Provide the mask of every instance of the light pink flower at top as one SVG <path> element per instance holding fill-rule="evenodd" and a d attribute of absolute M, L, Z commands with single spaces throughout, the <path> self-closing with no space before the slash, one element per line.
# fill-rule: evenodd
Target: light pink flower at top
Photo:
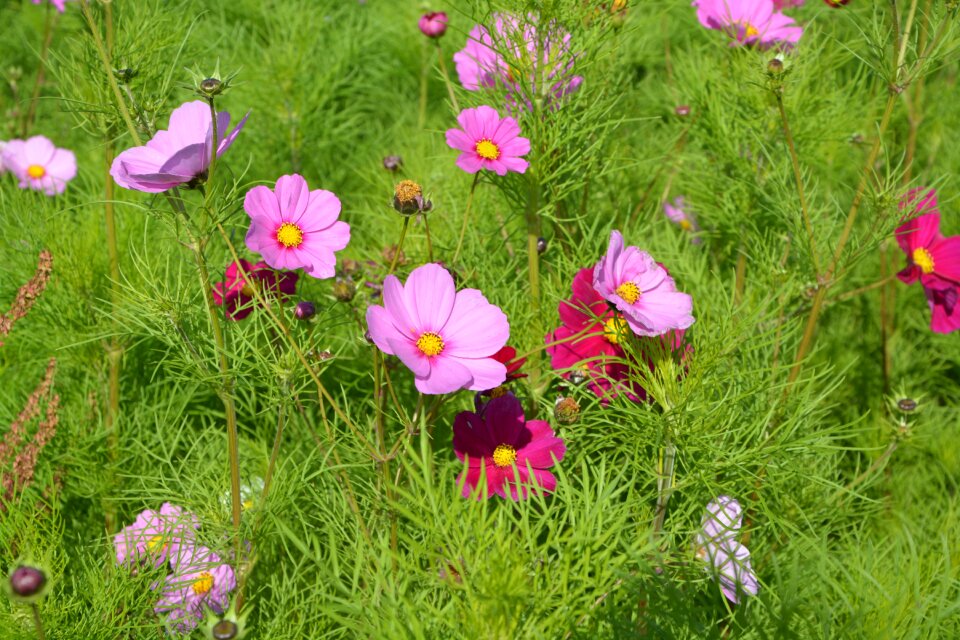
<path fill-rule="evenodd" d="M 584 77 L 572 74 L 577 55 L 570 48 L 571 35 L 554 23 L 540 25 L 536 16 L 530 13 L 525 20 L 509 14 L 493 14 L 493 28 L 478 24 L 470 31 L 465 48 L 453 55 L 460 83 L 468 90 L 474 91 L 503 85 L 507 90 L 509 103 L 530 110 L 533 100 L 541 96 L 549 106 L 556 106 L 559 100 L 577 90 L 582 83 Z M 549 87 L 545 92 L 535 85 L 538 80 L 548 83 Z"/>
<path fill-rule="evenodd" d="M 486 491 L 477 491 L 477 499 L 488 498 L 495 494 L 503 498 L 509 496 L 514 500 L 526 498 L 529 491 L 552 492 L 556 487 L 556 478 L 547 470 L 564 457 L 566 447 L 563 440 L 555 436 L 547 421 L 526 421 L 521 403 L 515 396 L 509 394 L 489 400 L 481 413 L 462 412 L 455 417 L 453 445 L 458 459 L 466 463 L 467 467 L 458 478 L 458 482 L 463 482 L 463 496 L 468 497 L 480 487 L 481 475 L 484 476 Z"/>
<path fill-rule="evenodd" d="M 630 329 L 638 336 L 660 336 L 671 330 L 685 329 L 693 324 L 691 296 L 676 290 L 675 283 L 664 268 L 658 265 L 650 255 L 633 246 L 625 247 L 619 230 L 611 233 L 607 254 L 594 267 L 593 284 L 597 292 L 621 312 Z"/>
<path fill-rule="evenodd" d="M 127 526 L 113 537 L 117 563 L 133 566 L 147 559 L 157 568 L 177 553 L 182 544 L 192 544 L 195 535 L 194 531 L 200 527 L 199 521 L 195 515 L 169 503 L 164 503 L 159 511 L 147 510 L 140 513 L 132 524 Z"/>
<path fill-rule="evenodd" d="M 384 306 L 375 305 L 368 307 L 366 315 L 370 338 L 383 353 L 396 356 L 414 373 L 416 388 L 424 394 L 442 394 L 464 389 L 479 391 L 495 388 L 506 380 L 507 368 L 493 357 L 506 343 L 509 336 L 509 324 L 505 315 L 498 307 L 488 302 L 481 292 L 475 289 L 465 289 L 457 292 L 452 276 L 441 265 L 430 263 L 414 269 L 404 285 L 393 274 L 386 277 L 383 287 Z"/>
<path fill-rule="evenodd" d="M 50 4 L 54 6 L 58 12 L 63 13 L 65 10 L 65 3 L 69 0 L 49 0 Z M 32 0 L 33 4 L 37 5 L 41 4 L 42 0 Z"/>
<path fill-rule="evenodd" d="M 163 585 L 163 593 L 155 608 L 156 614 L 167 615 L 166 625 L 179 632 L 186 633 L 192 631 L 205 616 L 207 608 L 216 614 L 223 614 L 229 607 L 229 593 L 236 588 L 236 578 L 234 570 L 209 549 L 201 546 L 183 546 L 178 551 L 177 556 L 171 558 L 175 573 L 168 575 Z"/>
<path fill-rule="evenodd" d="M 509 171 L 524 173 L 529 163 L 520 157 L 530 152 L 530 139 L 520 137 L 520 127 L 512 117 L 500 118 L 496 110 L 487 105 L 463 110 L 457 118 L 462 129 L 447 129 L 446 134 L 447 143 L 451 148 L 462 151 L 455 164 L 468 173 L 474 174 L 483 169 L 490 169 L 502 177 Z"/>
<path fill-rule="evenodd" d="M 49 196 L 60 194 L 65 190 L 66 184 L 76 176 L 77 166 L 74 152 L 58 148 L 46 137 L 39 135 L 25 140 L 12 140 L 5 145 L 2 151 L 2 165 L 19 179 L 19 188 L 27 188 L 43 192 Z"/>
<path fill-rule="evenodd" d="M 724 31 L 732 40 L 729 46 L 758 45 L 765 48 L 777 45 L 790 46 L 798 42 L 802 34 L 802 28 L 796 25 L 792 19 L 775 9 L 772 0 L 693 0 L 692 6 L 696 7 L 698 20 L 705 28 Z"/>
<path fill-rule="evenodd" d="M 121 187 L 148 193 L 158 193 L 205 177 L 210 162 L 213 144 L 213 123 L 209 106 L 206 102 L 198 100 L 182 104 L 170 114 L 169 130 L 160 130 L 143 146 L 126 149 L 115 158 L 109 173 Z M 249 114 L 229 133 L 230 114 L 226 112 L 217 112 L 217 157 L 221 156 L 232 144 L 244 125 Z"/>
<path fill-rule="evenodd" d="M 447 29 L 448 17 L 445 12 L 428 12 L 421 17 L 418 23 L 418 27 L 425 36 L 432 38 L 438 38 L 443 36 Z"/>
<path fill-rule="evenodd" d="M 342 205 L 335 194 L 326 190 L 310 190 L 305 179 L 298 174 L 280 176 L 273 190 L 265 186 L 254 187 L 246 195 L 243 207 L 252 220 L 246 238 L 246 245 L 250 250 L 261 254 L 268 265 L 276 269 L 302 269 L 310 276 L 321 279 L 334 277 L 336 262 L 335 252 L 344 249 L 350 241 L 350 225 L 338 219 Z"/>

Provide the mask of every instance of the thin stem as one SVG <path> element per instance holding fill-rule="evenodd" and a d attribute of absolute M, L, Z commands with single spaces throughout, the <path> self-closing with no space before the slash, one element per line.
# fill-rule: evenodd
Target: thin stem
<path fill-rule="evenodd" d="M 811 255 L 816 273 L 820 273 L 820 264 L 816 248 L 816 242 L 804 191 L 802 175 L 798 157 L 783 100 L 783 89 L 781 84 L 774 92 L 781 118 L 782 126 L 787 143 L 792 163 L 803 220 L 807 232 Z"/>
<path fill-rule="evenodd" d="M 422 218 L 424 226 L 426 237 L 428 256 L 428 262 L 434 262 L 432 241 L 429 224 L 429 220 L 427 215 L 423 215 Z"/>
<path fill-rule="evenodd" d="M 217 116 L 214 99 L 211 96 L 208 100 L 211 116 L 212 138 L 212 147 L 210 155 L 210 160 L 207 173 L 205 199 L 209 200 L 212 193 L 213 183 L 218 155 L 218 127 Z"/>
<path fill-rule="evenodd" d="M 37 74 L 32 93 L 27 113 L 24 119 L 22 127 L 22 137 L 27 137 L 34 121 L 36 113 L 37 104 L 41 90 L 45 80 L 47 58 L 55 27 L 59 15 L 52 11 L 50 4 L 47 4 L 45 17 L 44 32 L 40 57 Z"/>
<path fill-rule="evenodd" d="M 425 124 L 428 93 L 428 89 L 429 65 L 427 61 L 427 49 L 428 43 L 424 41 L 421 48 L 421 53 L 422 67 L 420 77 L 419 109 L 418 114 L 418 129 L 423 129 Z"/>
<path fill-rule="evenodd" d="M 33 616 L 35 629 L 36 631 L 38 640 L 45 640 L 46 636 L 45 635 L 38 605 L 34 601 L 31 605 Z"/>
<path fill-rule="evenodd" d="M 278 411 L 277 427 L 267 470 L 264 479 L 264 485 L 261 497 L 261 506 L 265 504 L 268 496 L 277 460 L 279 455 L 285 423 L 285 404 L 281 401 Z"/>
<path fill-rule="evenodd" d="M 532 169 L 529 173 L 529 187 L 526 211 L 528 260 L 528 273 L 531 301 L 531 311 L 534 318 L 539 318 L 540 304 L 540 285 L 539 262 L 538 239 L 540 235 L 539 202 L 540 189 Z"/>
<path fill-rule="evenodd" d="M 465 236 L 468 225 L 470 214 L 475 192 L 479 180 L 480 174 L 478 171 L 474 176 L 468 196 L 461 228 L 456 248 L 451 262 L 455 264 L 458 259 L 462 249 Z"/>
<path fill-rule="evenodd" d="M 444 78 L 450 100 L 455 112 L 459 113 L 460 109 L 453 85 L 450 78 L 442 50 L 438 39 L 436 42 L 437 51 L 438 55 L 439 67 Z"/>
<path fill-rule="evenodd" d="M 895 71 L 895 78 L 899 81 L 900 77 L 900 73 L 905 60 L 906 52 L 909 41 L 909 36 L 912 26 L 917 8 L 918 0 L 912 0 L 911 5 L 908 12 L 908 16 L 900 40 L 899 53 L 898 53 Z"/>
<path fill-rule="evenodd" d="M 542 345 L 528 351 L 517 357 L 517 360 L 526 358 L 550 347 L 575 341 L 583 337 L 595 329 L 594 325 L 588 327 L 568 337 L 563 339 L 545 343 Z"/>
<path fill-rule="evenodd" d="M 668 431 L 664 444 L 661 449 L 659 462 L 657 488 L 658 493 L 653 530 L 654 536 L 658 537 L 663 530 L 667 506 L 673 489 L 673 483 L 676 448 Z"/>
<path fill-rule="evenodd" d="M 390 264 L 387 275 L 389 275 L 393 273 L 399 261 L 399 258 L 401 254 L 404 241 L 409 224 L 410 218 L 409 216 L 404 216 L 403 222 L 400 235 L 399 240 L 396 246 L 396 249 Z"/>
<path fill-rule="evenodd" d="M 830 501 L 831 503 L 836 501 L 843 495 L 851 491 L 880 469 L 897 449 L 899 444 L 899 439 L 893 439 L 890 443 L 885 451 L 872 463 L 870 467 L 833 495 Z"/>

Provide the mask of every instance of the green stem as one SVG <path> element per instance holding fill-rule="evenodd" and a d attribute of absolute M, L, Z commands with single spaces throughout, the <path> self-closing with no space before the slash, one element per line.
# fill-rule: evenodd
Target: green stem
<path fill-rule="evenodd" d="M 33 614 L 34 624 L 37 635 L 38 640 L 45 640 L 45 635 L 38 605 L 35 602 L 31 604 Z"/>
<path fill-rule="evenodd" d="M 436 42 L 439 63 L 439 67 L 444 78 L 451 104 L 453 107 L 455 112 L 459 113 L 460 109 L 453 85 L 450 79 L 450 77 L 439 41 Z"/>
<path fill-rule="evenodd" d="M 456 264 L 462 249 L 465 236 L 468 225 L 471 210 L 476 188 L 481 174 L 478 171 L 474 176 L 468 196 L 463 219 L 457 245 L 451 263 Z"/>
<path fill-rule="evenodd" d="M 658 493 L 653 530 L 655 537 L 660 535 L 663 529 L 667 507 L 673 489 L 674 469 L 676 453 L 676 447 L 673 443 L 669 431 L 666 436 L 664 445 L 661 449 L 658 467 Z"/>
<path fill-rule="evenodd" d="M 540 306 L 540 279 L 538 241 L 540 234 L 539 203 L 539 186 L 531 170 L 529 177 L 529 187 L 527 205 L 525 215 L 527 227 L 528 271 L 531 301 L 531 311 L 534 318 L 539 318 Z"/>
<path fill-rule="evenodd" d="M 803 186 L 803 180 L 798 157 L 783 100 L 783 88 L 781 84 L 774 92 L 781 118 L 782 126 L 790 154 L 802 215 L 808 238 L 811 255 L 816 273 L 820 274 L 820 265 L 816 247 L 816 242 Z"/>
<path fill-rule="evenodd" d="M 428 256 L 428 262 L 434 262 L 432 241 L 428 219 L 428 216 L 424 214 L 422 217 L 423 220 L 426 237 Z"/>
<path fill-rule="evenodd" d="M 389 275 L 393 273 L 399 260 L 406 234 L 408 229 L 410 218 L 409 216 L 404 216 L 402 227 L 398 243 L 397 243 L 395 252 L 390 264 L 387 275 Z"/>
<path fill-rule="evenodd" d="M 261 507 L 266 503 L 281 445 L 285 422 L 285 404 L 281 402 L 278 412 L 278 420 L 272 449 L 264 481 L 264 485 L 261 497 Z"/>
<path fill-rule="evenodd" d="M 46 65 L 49 49 L 51 43 L 58 14 L 53 13 L 51 9 L 51 5 L 47 4 L 46 9 L 43 40 L 37 74 L 32 93 L 27 113 L 24 119 L 22 129 L 22 137 L 27 137 L 34 121 L 36 113 L 37 104 L 41 90 L 45 80 Z"/>
<path fill-rule="evenodd" d="M 427 104 L 428 92 L 429 65 L 427 62 L 426 48 L 428 45 L 424 41 L 421 51 L 422 66 L 420 80 L 419 110 L 418 113 L 418 129 L 423 129 L 425 124 Z"/>

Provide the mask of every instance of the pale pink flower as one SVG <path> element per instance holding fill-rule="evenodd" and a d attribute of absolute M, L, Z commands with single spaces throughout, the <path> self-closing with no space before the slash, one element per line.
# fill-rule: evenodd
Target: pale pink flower
<path fill-rule="evenodd" d="M 145 510 L 138 515 L 134 522 L 123 529 L 114 536 L 114 544 L 117 563 L 134 566 L 144 561 L 158 568 L 176 556 L 181 545 L 185 543 L 192 544 L 195 536 L 195 530 L 200 527 L 199 521 L 194 514 L 184 511 L 181 507 L 164 502 L 159 511 Z"/>
<path fill-rule="evenodd" d="M 512 117 L 500 118 L 496 110 L 487 105 L 463 110 L 457 118 L 462 129 L 447 129 L 446 134 L 447 143 L 451 148 L 462 151 L 455 164 L 468 173 L 474 174 L 483 169 L 489 169 L 502 176 L 509 171 L 524 173 L 529 163 L 520 157 L 530 152 L 530 139 L 520 137 L 520 127 Z"/>
<path fill-rule="evenodd" d="M 25 140 L 14 140 L 7 142 L 2 151 L 2 165 L 18 178 L 20 187 L 44 192 L 48 196 L 60 194 L 65 190 L 66 184 L 76 176 L 77 166 L 74 152 L 58 148 L 46 137 L 39 135 Z"/>
<path fill-rule="evenodd" d="M 370 338 L 383 353 L 396 356 L 414 373 L 417 390 L 426 394 L 442 394 L 464 389 L 479 391 L 495 388 L 506 380 L 507 368 L 494 357 L 506 343 L 509 336 L 509 324 L 505 315 L 498 307 L 488 302 L 481 292 L 475 289 L 465 289 L 457 292 L 452 276 L 440 265 L 430 263 L 414 269 L 404 285 L 393 274 L 386 277 L 383 288 L 384 306 L 375 305 L 368 308 L 366 316 Z"/>
<path fill-rule="evenodd" d="M 305 179 L 298 174 L 279 177 L 273 190 L 265 186 L 256 186 L 245 195 L 244 208 L 251 219 L 251 225 L 246 236 L 246 245 L 250 250 L 261 254 L 268 265 L 275 269 L 302 269 L 310 276 L 321 279 L 334 277 L 336 261 L 335 252 L 344 249 L 350 241 L 350 225 L 338 220 L 342 205 L 335 194 L 326 190 L 310 190 Z"/>
<path fill-rule="evenodd" d="M 201 546 L 183 545 L 170 558 L 175 573 L 168 575 L 163 585 L 163 595 L 154 608 L 156 613 L 167 616 L 166 622 L 169 627 L 184 634 L 192 631 L 210 610 L 215 614 L 223 614 L 229 607 L 229 594 L 237 587 L 235 571 L 210 549 Z"/>

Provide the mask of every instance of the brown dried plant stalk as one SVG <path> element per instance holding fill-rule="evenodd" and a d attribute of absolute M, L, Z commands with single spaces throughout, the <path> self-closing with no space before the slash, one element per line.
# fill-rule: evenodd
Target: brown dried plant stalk
<path fill-rule="evenodd" d="M 0 315 L 0 348 L 4 344 L 2 338 L 10 333 L 15 323 L 26 316 L 46 287 L 52 271 L 52 254 L 45 249 L 40 252 L 38 266 L 33 277 L 19 289 L 16 297 L 9 311 L 5 314 Z"/>

